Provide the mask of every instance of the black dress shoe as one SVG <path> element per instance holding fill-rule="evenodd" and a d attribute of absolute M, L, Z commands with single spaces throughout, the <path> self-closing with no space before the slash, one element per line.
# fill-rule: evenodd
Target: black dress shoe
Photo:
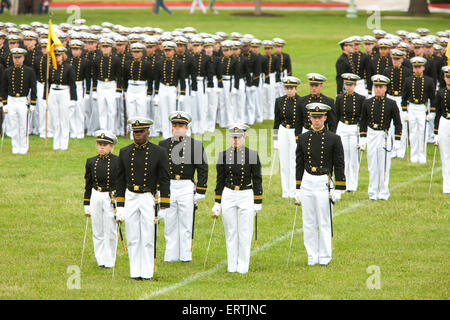
<path fill-rule="evenodd" d="M 143 279 L 140 277 L 130 277 L 131 280 L 140 281 Z"/>
<path fill-rule="evenodd" d="M 152 281 L 152 278 L 141 278 L 141 280 L 146 281 Z"/>

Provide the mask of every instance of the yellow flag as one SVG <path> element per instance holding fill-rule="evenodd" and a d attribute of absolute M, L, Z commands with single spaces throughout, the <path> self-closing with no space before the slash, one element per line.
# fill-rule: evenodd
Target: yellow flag
<path fill-rule="evenodd" d="M 449 67 L 450 65 L 450 45 L 447 45 L 447 50 L 445 55 L 447 56 L 447 63 Z M 450 38 L 449 36 L 449 40 L 450 42 Z"/>
<path fill-rule="evenodd" d="M 54 32 L 52 27 L 52 23 L 50 19 L 49 23 L 48 32 L 48 39 L 47 50 L 52 60 L 53 67 L 57 70 L 57 65 L 56 58 L 54 52 L 54 48 L 58 46 L 62 46 L 62 43 Z"/>

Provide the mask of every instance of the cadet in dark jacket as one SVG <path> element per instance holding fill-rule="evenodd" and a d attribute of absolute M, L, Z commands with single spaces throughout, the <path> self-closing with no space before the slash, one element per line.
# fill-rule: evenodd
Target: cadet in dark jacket
<path fill-rule="evenodd" d="M 111 132 L 103 130 L 98 130 L 93 134 L 96 138 L 98 155 L 87 159 L 85 167 L 85 182 L 84 205 L 84 211 L 87 218 L 91 217 L 93 237 L 94 253 L 99 267 L 106 268 L 111 268 L 115 265 L 117 241 L 117 226 L 113 206 L 114 196 L 116 189 L 116 180 L 118 171 L 119 157 L 112 153 L 113 147 L 117 142 L 117 137 Z"/>

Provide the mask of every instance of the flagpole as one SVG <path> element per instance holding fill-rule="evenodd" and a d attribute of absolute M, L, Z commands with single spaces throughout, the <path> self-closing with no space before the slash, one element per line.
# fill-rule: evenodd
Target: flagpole
<path fill-rule="evenodd" d="M 49 71 L 50 59 L 50 55 L 48 51 L 47 54 L 47 63 L 46 70 L 47 68 L 46 75 L 46 100 L 45 119 L 45 146 L 47 146 L 47 141 L 48 123 L 48 102 L 49 84 Z"/>

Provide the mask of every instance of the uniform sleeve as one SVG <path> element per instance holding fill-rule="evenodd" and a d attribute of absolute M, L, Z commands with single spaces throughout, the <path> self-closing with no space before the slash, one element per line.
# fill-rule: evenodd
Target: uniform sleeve
<path fill-rule="evenodd" d="M 251 169 L 252 181 L 254 196 L 254 203 L 257 204 L 261 204 L 262 202 L 263 193 L 262 180 L 262 170 L 260 160 L 258 155 L 255 151 L 256 157 L 256 164 L 251 164 Z"/>
<path fill-rule="evenodd" d="M 326 121 L 328 128 L 331 132 L 335 133 L 337 128 L 337 120 L 335 107 L 334 100 L 330 98 L 327 104 L 331 107 L 331 110 L 327 112 L 327 119 Z"/>
<path fill-rule="evenodd" d="M 158 182 L 160 194 L 160 208 L 170 208 L 170 184 L 169 165 L 168 156 L 165 150 L 161 148 L 159 153 L 158 172 Z"/>
<path fill-rule="evenodd" d="M 443 104 L 442 106 L 443 101 L 441 98 L 441 92 L 439 91 L 436 96 L 435 104 L 436 108 L 436 115 L 434 121 L 434 134 L 437 135 L 438 133 L 440 118 L 442 116 L 443 110 Z"/>
<path fill-rule="evenodd" d="M 292 76 L 292 65 L 291 61 L 290 56 L 289 54 L 285 54 L 285 64 L 287 71 L 288 76 Z"/>
<path fill-rule="evenodd" d="M 116 182 L 117 190 L 117 197 L 116 199 L 118 208 L 119 207 L 124 207 L 125 201 L 126 179 L 126 170 L 124 162 L 125 160 L 125 153 L 121 150 L 120 149 L 118 164 L 117 178 Z"/>
<path fill-rule="evenodd" d="M 37 86 L 36 76 L 33 70 L 30 66 L 30 75 L 29 79 L 30 83 L 30 104 L 34 106 L 36 105 L 37 95 L 37 90 L 36 86 Z"/>
<path fill-rule="evenodd" d="M 84 59 L 84 70 L 83 70 L 85 82 L 86 90 L 85 94 L 88 95 L 90 94 L 91 89 L 91 85 L 90 62 L 88 59 Z"/>
<path fill-rule="evenodd" d="M 280 108 L 281 100 L 284 98 L 280 97 L 282 98 L 278 98 L 275 100 L 274 111 L 274 116 L 273 135 L 273 140 L 278 140 L 278 133 L 279 127 L 281 123 L 280 110 Z"/>
<path fill-rule="evenodd" d="M 70 66 L 68 65 L 66 66 L 69 66 L 68 71 L 68 83 L 70 90 L 70 100 L 72 100 L 76 101 L 77 99 L 77 93 L 75 79 L 75 74 L 74 69 Z"/>
<path fill-rule="evenodd" d="M 121 63 L 120 58 L 116 57 L 110 57 L 115 60 L 115 73 L 116 83 L 117 89 L 116 87 L 116 92 L 122 93 L 123 85 L 123 74 L 122 67 Z"/>
<path fill-rule="evenodd" d="M 393 100 L 391 109 L 393 122 L 394 124 L 395 131 L 394 136 L 395 134 L 395 140 L 399 140 L 401 139 L 402 131 L 402 125 L 399 111 L 397 106 L 396 105 L 395 100 L 394 102 Z"/>
<path fill-rule="evenodd" d="M 219 153 L 218 161 L 216 165 L 217 176 L 216 181 L 215 198 L 215 202 L 221 203 L 222 195 L 223 190 L 225 186 L 225 152 L 220 152 L 222 153 Z"/>
<path fill-rule="evenodd" d="M 178 77 L 180 85 L 180 93 L 181 95 L 185 95 L 186 93 L 186 86 L 185 75 L 187 75 L 188 74 L 184 72 L 185 67 L 182 63 L 178 64 L 180 65 L 178 75 Z M 158 86 L 159 88 L 159 83 Z M 186 68 L 188 68 L 187 66 Z"/>
<path fill-rule="evenodd" d="M 295 133 L 295 137 L 297 142 L 299 138 L 299 137 L 302 133 L 304 120 L 304 116 L 305 118 L 307 116 L 303 113 L 301 103 L 302 98 L 298 96 L 297 98 L 296 96 L 296 110 Z"/>
<path fill-rule="evenodd" d="M 360 124 L 360 137 L 362 138 L 367 137 L 367 124 L 368 118 L 367 109 L 368 101 L 367 99 L 363 102 L 362 106 Z"/>
<path fill-rule="evenodd" d="M 435 85 L 433 81 L 431 81 L 427 87 L 428 95 L 430 106 L 430 112 L 435 113 L 436 111 L 436 96 Z"/>
<path fill-rule="evenodd" d="M 346 190 L 345 166 L 344 157 L 344 152 L 342 143 L 341 138 L 340 136 L 336 135 L 336 142 L 334 145 L 333 160 L 333 164 L 335 179 L 335 189 L 340 190 Z"/>
<path fill-rule="evenodd" d="M 411 91 L 410 78 L 406 78 L 404 84 L 403 82 L 402 94 L 401 107 L 403 112 L 405 112 L 409 109 L 407 109 L 409 97 L 411 93 Z"/>
<path fill-rule="evenodd" d="M 304 155 L 301 141 L 301 137 L 299 137 L 296 150 L 296 189 L 300 189 L 304 172 Z"/>
<path fill-rule="evenodd" d="M 194 162 L 197 173 L 197 178 L 196 193 L 205 195 L 207 189 L 208 171 L 208 165 L 206 153 L 201 142 L 199 142 L 194 144 Z"/>
<path fill-rule="evenodd" d="M 92 184 L 92 179 L 91 168 L 89 164 L 89 163 L 88 159 L 86 162 L 85 169 L 85 177 L 84 175 L 85 180 L 85 184 L 84 201 L 84 205 L 88 206 L 90 205 L 90 201 L 93 183 Z"/>

